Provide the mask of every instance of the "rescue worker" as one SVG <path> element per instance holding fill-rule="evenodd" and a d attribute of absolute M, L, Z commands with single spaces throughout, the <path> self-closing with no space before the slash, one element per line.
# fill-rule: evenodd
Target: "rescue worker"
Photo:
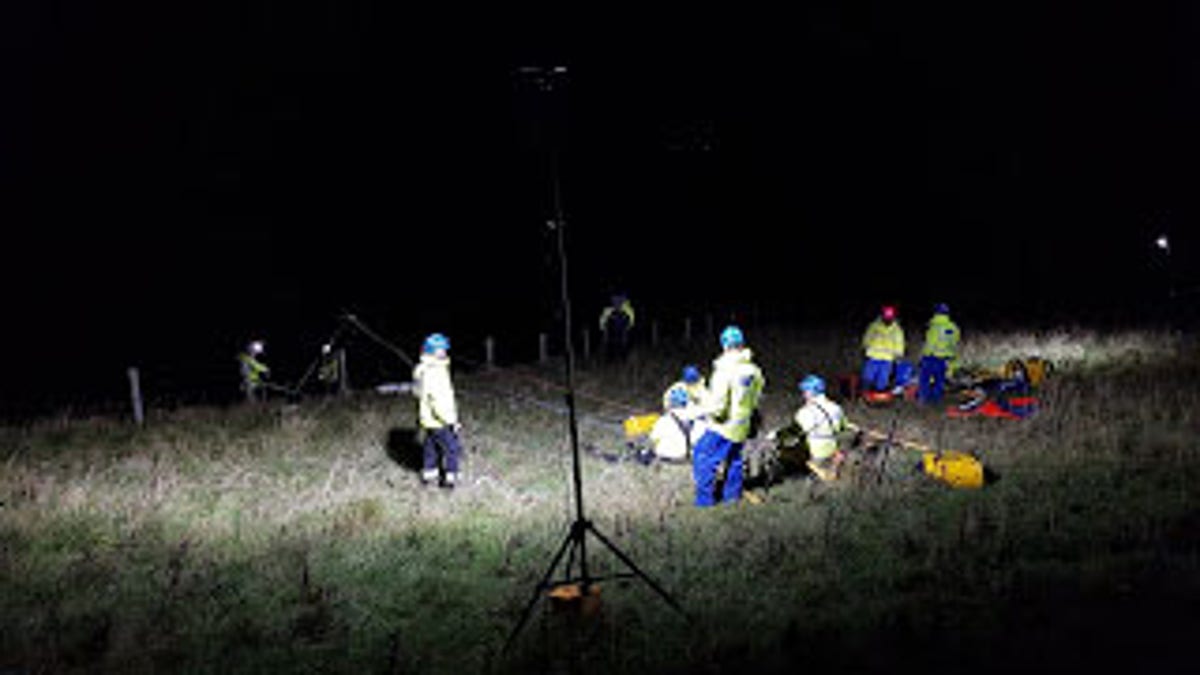
<path fill-rule="evenodd" d="M 893 366 L 897 360 L 903 357 L 905 350 L 905 340 L 903 331 L 897 319 L 897 312 L 894 306 L 886 305 L 881 308 L 880 316 L 870 323 L 862 337 L 862 345 L 865 351 L 865 360 L 861 375 L 863 391 L 878 392 L 886 391 L 889 387 Z"/>
<path fill-rule="evenodd" d="M 604 355 L 607 360 L 623 360 L 628 353 L 631 332 L 634 326 L 636 318 L 634 310 L 630 301 L 624 294 L 619 293 L 611 296 L 609 305 L 602 310 L 599 320 L 601 334 L 603 338 Z"/>
<path fill-rule="evenodd" d="M 269 374 L 270 370 L 268 366 L 259 359 L 265 349 L 263 340 L 254 340 L 249 342 L 245 350 L 238 355 L 241 384 L 241 388 L 248 402 L 254 403 L 265 399 L 265 379 Z"/>
<path fill-rule="evenodd" d="M 838 436 L 844 432 L 858 428 L 848 422 L 842 408 L 835 402 L 825 396 L 826 387 L 823 378 L 814 374 L 809 374 L 800 381 L 799 388 L 804 398 L 804 405 L 795 413 L 794 422 L 806 439 L 809 452 L 808 467 L 817 478 L 827 482 L 836 478 L 843 456 L 838 447 Z"/>
<path fill-rule="evenodd" d="M 922 403 L 935 404 L 941 401 L 945 386 L 946 376 L 952 375 L 957 362 L 958 347 L 960 340 L 960 330 L 949 315 L 949 307 L 944 303 L 939 303 L 935 307 L 925 335 L 918 375 L 918 398 Z"/>
<path fill-rule="evenodd" d="M 722 502 L 734 502 L 741 498 L 743 475 L 743 461 L 742 450 L 746 439 L 752 435 L 751 427 L 765 384 L 765 379 L 760 369 L 752 360 L 752 352 L 745 344 L 744 335 L 738 327 L 730 325 L 720 333 L 720 342 L 723 352 L 714 362 L 710 389 L 700 410 L 709 420 L 708 427 L 693 449 L 693 474 L 696 490 L 695 504 L 700 507 L 712 506 L 716 503 L 715 486 L 719 467 L 724 463 L 726 468 L 721 498 Z"/>
<path fill-rule="evenodd" d="M 672 384 L 663 394 L 662 401 L 664 411 L 671 409 L 670 399 L 673 393 L 677 390 L 683 391 L 686 397 L 686 405 L 700 406 L 707 390 L 707 386 L 698 367 L 694 365 L 689 364 L 684 366 L 680 380 Z"/>
<path fill-rule="evenodd" d="M 654 455 L 661 460 L 672 463 L 682 463 L 691 457 L 693 448 L 703 434 L 703 425 L 698 416 L 700 411 L 689 399 L 687 391 L 682 388 L 671 388 L 667 395 L 667 409 L 655 423 L 649 434 L 649 438 Z"/>
<path fill-rule="evenodd" d="M 423 344 L 419 363 L 413 370 L 414 393 L 418 398 L 418 412 L 423 442 L 423 465 L 421 480 L 423 485 L 430 485 L 439 479 L 439 462 L 444 473 L 440 486 L 452 489 L 458 482 L 461 447 L 459 436 L 460 428 L 454 391 L 450 375 L 449 342 L 447 337 L 439 333 L 433 333 L 427 337 Z"/>
<path fill-rule="evenodd" d="M 332 394 L 338 392 L 341 385 L 341 369 L 342 349 L 335 350 L 327 343 L 322 346 L 321 359 L 318 371 L 318 379 L 325 394 Z"/>

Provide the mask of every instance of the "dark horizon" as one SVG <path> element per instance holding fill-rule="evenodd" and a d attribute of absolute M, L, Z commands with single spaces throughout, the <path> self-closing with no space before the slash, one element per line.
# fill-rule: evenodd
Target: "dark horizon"
<path fill-rule="evenodd" d="M 515 85 L 515 70 L 527 64 L 568 67 L 562 173 L 577 322 L 590 324 L 610 291 L 625 290 L 639 306 L 784 307 L 793 319 L 866 323 L 880 301 L 901 301 L 911 330 L 924 321 L 929 303 L 945 300 L 962 310 L 965 331 L 988 320 L 1095 314 L 1140 319 L 1170 291 L 1197 287 L 1196 114 L 1195 8 L 1010 11 L 917 9 L 878 3 L 855 9 L 815 6 L 791 21 L 664 19 L 621 26 L 534 23 L 508 15 L 512 29 L 427 18 L 365 3 L 308 2 L 272 10 L 220 2 L 194 13 L 171 7 L 107 11 L 72 3 L 19 16 L 12 40 L 0 145 L 12 260 L 4 269 L 13 317 L 4 350 L 20 362 L 5 386 L 4 401 L 19 402 L 34 390 L 69 388 L 141 361 L 176 363 L 180 373 L 231 367 L 233 352 L 252 335 L 265 335 L 277 357 L 294 362 L 333 328 L 336 312 L 348 308 L 402 336 L 441 330 L 480 334 L 496 323 L 554 332 L 558 278 L 545 221 L 552 213 L 539 97 Z M 1171 236 L 1170 280 L 1166 258 L 1152 243 L 1161 232 Z"/>

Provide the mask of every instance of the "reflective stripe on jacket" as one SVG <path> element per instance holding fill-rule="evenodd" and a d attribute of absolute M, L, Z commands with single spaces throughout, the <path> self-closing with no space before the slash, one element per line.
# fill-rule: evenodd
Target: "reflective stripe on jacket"
<path fill-rule="evenodd" d="M 256 385 L 261 384 L 263 374 L 269 373 L 269 368 L 249 354 L 242 352 L 238 357 L 242 377 L 243 381 L 249 384 Z"/>
<path fill-rule="evenodd" d="M 958 326 L 947 316 L 943 314 L 936 314 L 930 321 L 925 335 L 925 339 L 922 356 L 932 356 L 952 360 L 956 358 L 960 339 L 960 332 Z"/>
<path fill-rule="evenodd" d="M 905 351 L 905 342 L 903 330 L 897 320 L 889 324 L 880 319 L 876 319 L 869 325 L 864 334 L 862 343 L 868 359 L 884 361 L 894 361 L 902 357 Z"/>
<path fill-rule="evenodd" d="M 749 437 L 752 416 L 758 405 L 765 383 L 765 379 L 760 369 L 752 362 L 752 351 L 746 347 L 725 352 L 714 361 L 711 387 L 704 406 L 712 422 L 712 429 L 731 442 L 738 443 L 744 442 Z"/>
<path fill-rule="evenodd" d="M 833 456 L 838 451 L 837 436 L 849 427 L 844 412 L 840 406 L 823 395 L 812 397 L 795 415 L 796 423 L 805 435 L 812 458 L 820 460 Z"/>

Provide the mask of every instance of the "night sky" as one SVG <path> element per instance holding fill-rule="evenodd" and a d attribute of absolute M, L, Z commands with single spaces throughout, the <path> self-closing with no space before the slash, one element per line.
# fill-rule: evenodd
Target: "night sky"
<path fill-rule="evenodd" d="M 233 388 L 232 355 L 253 334 L 265 335 L 274 362 L 300 369 L 346 308 L 409 340 L 435 329 L 472 337 L 499 325 L 530 332 L 554 327 L 556 276 L 550 232 L 549 139 L 562 139 L 562 184 L 578 319 L 590 323 L 610 290 L 625 289 L 641 308 L 773 305 L 808 320 L 851 317 L 864 326 L 881 300 L 896 301 L 924 321 L 930 303 L 946 299 L 977 326 L 993 311 L 1144 306 L 1165 295 L 1169 282 L 1152 237 L 1168 230 L 1177 286 L 1195 285 L 1200 11 L 1191 3 L 1108 10 L 1091 5 L 912 8 L 909 3 L 811 3 L 786 15 L 686 9 L 674 14 L 600 8 L 575 16 L 412 10 L 407 4 L 339 2 L 156 3 L 115 9 L 87 2 L 6 3 L 1 12 L 0 163 L 6 232 L 4 351 L 13 364 L 2 390 L 8 408 L 51 389 L 69 399 L 121 390 L 124 367 L 141 363 L 164 386 Z M 513 73 L 523 65 L 566 65 L 570 84 L 557 95 L 536 95 Z"/>

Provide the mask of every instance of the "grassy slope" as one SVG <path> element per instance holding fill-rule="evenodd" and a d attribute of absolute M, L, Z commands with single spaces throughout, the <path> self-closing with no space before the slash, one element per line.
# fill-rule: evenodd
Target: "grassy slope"
<path fill-rule="evenodd" d="M 900 409 L 901 436 L 979 452 L 1003 479 L 981 492 L 955 492 L 914 480 L 867 488 L 816 488 L 793 481 L 772 489 L 767 505 L 694 510 L 688 469 L 585 460 L 588 511 L 601 529 L 676 595 L 695 619 L 686 626 L 638 582 L 608 582 L 601 617 L 581 622 L 540 607 L 508 661 L 493 660 L 569 521 L 565 429 L 559 414 L 509 398 L 515 394 L 555 398 L 518 371 L 458 377 L 467 430 L 469 485 L 452 494 L 419 490 L 405 433 L 415 423 L 411 400 L 365 398 L 284 411 L 190 409 L 164 415 L 139 432 L 106 420 L 59 420 L 3 431 L 0 522 L 0 667 L 36 671 L 349 672 L 577 672 L 782 670 L 790 664 L 889 667 L 906 663 L 945 667 L 1052 666 L 1094 662 L 1176 665 L 1197 625 L 1199 517 L 1195 516 L 1200 362 L 1193 342 L 1162 334 L 1101 336 L 1080 331 L 1041 335 L 970 335 L 965 361 L 998 363 L 1012 354 L 1041 352 L 1065 366 L 1044 392 L 1045 410 L 1028 422 L 946 419 L 933 410 Z M 854 369 L 855 345 L 842 336 L 815 331 L 751 334 L 768 378 L 767 420 L 779 425 L 798 404 L 791 385 L 804 371 Z M 584 369 L 579 389 L 649 409 L 685 359 L 706 363 L 712 355 L 701 345 L 638 356 L 624 370 Z M 616 429 L 591 423 L 626 411 L 585 399 L 584 445 L 604 451 L 621 449 Z M 850 406 L 855 420 L 884 428 L 891 412 Z M 607 553 L 595 545 L 590 558 L 599 572 L 620 570 Z"/>

